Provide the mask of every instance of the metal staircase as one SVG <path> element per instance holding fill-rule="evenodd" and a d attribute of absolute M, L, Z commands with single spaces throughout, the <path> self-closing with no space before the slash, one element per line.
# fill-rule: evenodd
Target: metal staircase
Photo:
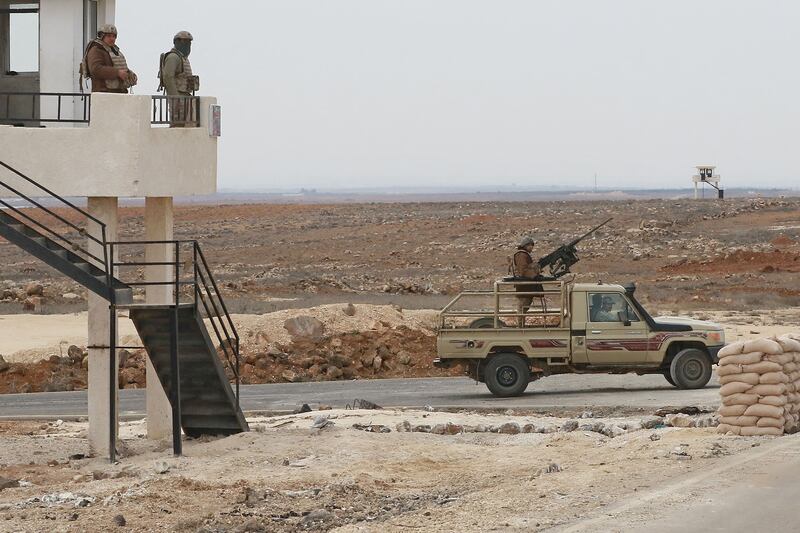
<path fill-rule="evenodd" d="M 1 166 L 23 181 L 23 187 L 35 190 L 37 198 L 48 197 L 47 202 L 34 199 L 0 179 L 0 186 L 18 198 L 11 200 L 0 196 L 0 236 L 19 247 L 108 301 L 110 316 L 116 316 L 118 309 L 127 309 L 172 406 L 173 424 L 173 447 L 176 454 L 181 454 L 181 427 L 187 436 L 226 435 L 250 430 L 239 405 L 239 336 L 198 242 L 185 240 L 112 242 L 107 240 L 105 224 L 82 209 L 46 188 L 0 160 Z M 153 285 L 170 287 L 172 303 L 157 305 L 134 303 L 134 288 Z M 141 257 L 146 246 L 168 247 L 173 252 L 171 261 L 148 261 Z M 142 280 L 148 266 L 169 266 L 173 275 L 163 280 Z M 111 416 L 111 457 L 113 461 L 116 442 L 116 417 Z M 115 359 L 117 348 L 113 320 L 108 349 Z M 111 413 L 115 412 L 116 392 L 113 388 L 109 398 Z M 86 221 L 83 227 L 69 219 L 78 218 Z M 114 384 L 117 379 L 115 363 L 112 367 Z M 56 203 L 58 208 L 47 207 L 44 203 Z"/>

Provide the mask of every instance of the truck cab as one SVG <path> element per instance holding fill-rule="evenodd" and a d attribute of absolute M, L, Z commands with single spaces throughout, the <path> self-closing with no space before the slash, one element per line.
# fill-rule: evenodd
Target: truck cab
<path fill-rule="evenodd" d="M 435 365 L 441 367 L 462 366 L 468 375 L 486 384 L 490 391 L 497 396 L 513 396 L 523 393 L 529 382 L 549 375 L 567 373 L 615 373 L 662 374 L 671 385 L 686 389 L 705 387 L 711 376 L 711 365 L 717 362 L 717 353 L 725 343 L 722 327 L 714 323 L 678 317 L 652 317 L 636 299 L 634 285 L 575 283 L 571 280 L 547 280 L 534 283 L 500 279 L 490 291 L 465 291 L 456 297 L 440 312 Z"/>

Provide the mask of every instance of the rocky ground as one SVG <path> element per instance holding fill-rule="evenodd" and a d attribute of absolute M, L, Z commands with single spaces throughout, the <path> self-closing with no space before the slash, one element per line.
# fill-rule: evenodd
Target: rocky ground
<path fill-rule="evenodd" d="M 765 437 L 723 437 L 707 426 L 714 423 L 713 416 L 694 410 L 691 415 L 663 412 L 572 413 L 566 411 L 547 413 L 506 412 L 501 414 L 399 410 L 327 410 L 249 419 L 254 431 L 225 438 L 186 440 L 183 458 L 172 458 L 168 443 L 145 440 L 143 422 L 124 422 L 121 431 L 121 459 L 115 464 L 87 455 L 85 422 L 0 422 L 0 531 L 202 531 L 206 532 L 261 531 L 404 531 L 413 530 L 484 531 L 491 530 L 538 531 L 562 524 L 609 503 L 719 464 L 726 457 L 770 441 Z"/>

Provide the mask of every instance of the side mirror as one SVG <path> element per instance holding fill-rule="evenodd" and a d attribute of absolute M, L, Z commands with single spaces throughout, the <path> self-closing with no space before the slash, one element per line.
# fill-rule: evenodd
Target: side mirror
<path fill-rule="evenodd" d="M 623 323 L 624 326 L 629 326 L 631 325 L 631 321 L 629 319 L 627 315 L 627 310 L 625 311 L 618 311 L 617 314 L 618 321 Z"/>

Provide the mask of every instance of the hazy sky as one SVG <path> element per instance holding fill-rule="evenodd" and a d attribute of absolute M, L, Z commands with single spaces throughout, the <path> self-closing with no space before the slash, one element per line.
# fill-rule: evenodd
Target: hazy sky
<path fill-rule="evenodd" d="M 220 143 L 220 187 L 306 187 L 488 185 L 592 185 L 595 172 L 601 187 L 648 186 L 689 186 L 696 163 L 716 164 L 726 186 L 800 186 L 800 130 L 799 3 L 786 1 L 509 0 L 374 0 L 192 1 L 117 0 L 118 43 L 139 75 L 138 94 L 155 91 L 158 54 L 169 49 L 174 31 L 187 28 L 195 37 L 191 61 L 201 80 L 201 93 L 218 96 L 223 112 L 223 136 Z"/>

